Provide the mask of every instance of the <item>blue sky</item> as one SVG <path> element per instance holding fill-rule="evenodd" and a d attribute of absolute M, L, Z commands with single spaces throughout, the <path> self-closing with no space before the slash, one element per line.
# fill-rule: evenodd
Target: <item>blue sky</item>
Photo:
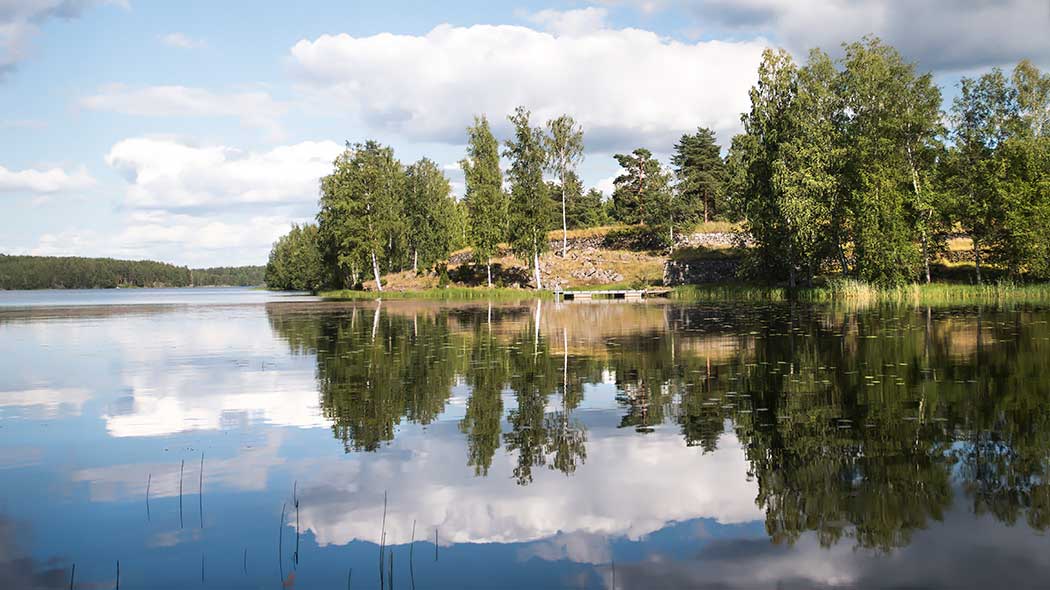
<path fill-rule="evenodd" d="M 899 47 L 921 70 L 934 72 L 949 98 L 957 78 L 1029 58 L 1045 69 L 1050 63 L 1050 3 L 1046 0 L 829 0 L 624 0 L 549 2 L 420 1 L 283 3 L 266 1 L 0 0 L 0 252 L 152 258 L 196 266 L 264 263 L 271 242 L 293 221 L 310 220 L 316 209 L 317 181 L 344 142 L 374 138 L 393 145 L 404 163 L 427 155 L 443 166 L 459 193 L 464 130 L 474 113 L 486 113 L 500 135 L 505 132 L 505 116 L 519 103 L 532 108 L 537 122 L 564 112 L 576 117 L 586 128 L 587 157 L 581 169 L 586 184 L 608 189 L 617 170 L 611 154 L 642 145 L 665 157 L 676 137 L 700 125 L 714 128 L 724 144 L 736 132 L 762 47 L 783 46 L 799 57 L 812 45 L 834 51 L 840 43 L 873 32 Z"/>

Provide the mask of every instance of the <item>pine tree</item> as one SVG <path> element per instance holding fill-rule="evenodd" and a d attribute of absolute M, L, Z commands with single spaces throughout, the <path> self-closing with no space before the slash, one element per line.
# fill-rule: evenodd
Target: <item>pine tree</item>
<path fill-rule="evenodd" d="M 698 128 L 696 134 L 684 134 L 674 148 L 674 153 L 671 160 L 677 180 L 677 190 L 678 208 L 684 213 L 679 222 L 684 223 L 695 221 L 698 216 L 695 212 L 702 211 L 702 219 L 706 224 L 713 216 L 722 214 L 724 209 L 724 185 L 726 181 L 725 164 L 721 156 L 714 132 L 706 128 Z"/>
<path fill-rule="evenodd" d="M 617 220 L 626 224 L 645 224 L 657 240 L 673 247 L 673 230 L 675 222 L 669 175 L 665 172 L 649 150 L 639 147 L 630 154 L 617 154 L 613 156 L 623 169 L 622 174 L 614 180 L 613 207 Z"/>

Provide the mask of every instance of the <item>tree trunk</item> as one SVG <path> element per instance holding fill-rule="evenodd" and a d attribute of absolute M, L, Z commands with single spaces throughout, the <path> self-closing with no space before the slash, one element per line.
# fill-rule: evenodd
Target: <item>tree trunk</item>
<path fill-rule="evenodd" d="M 971 235 L 971 239 L 973 243 L 973 249 L 975 262 L 976 276 L 977 284 L 982 284 L 981 271 L 980 245 L 978 239 L 972 236 Z"/>
<path fill-rule="evenodd" d="M 922 252 L 924 264 L 925 276 L 925 280 L 927 284 L 931 283 L 930 259 L 929 252 L 928 239 L 926 229 L 923 229 L 922 234 Z"/>
<path fill-rule="evenodd" d="M 540 269 L 539 253 L 535 251 L 533 259 L 534 273 L 535 285 L 537 290 L 541 290 L 542 288 Z"/>
<path fill-rule="evenodd" d="M 382 293 L 382 287 L 381 282 L 380 271 L 377 257 L 374 251 L 371 252 L 372 263 L 377 290 Z"/>
<path fill-rule="evenodd" d="M 704 206 L 704 224 L 708 223 L 709 219 L 709 215 L 708 200 L 707 196 L 705 195 L 703 202 Z"/>
<path fill-rule="evenodd" d="M 669 248 L 671 252 L 673 252 L 675 247 L 675 240 L 674 233 L 673 224 L 671 224 L 669 230 L 670 243 L 670 247 Z"/>
<path fill-rule="evenodd" d="M 414 249 L 413 252 L 413 273 L 418 273 L 418 249 Z"/>
<path fill-rule="evenodd" d="M 492 283 L 491 262 L 490 258 L 486 264 L 487 276 L 487 285 L 490 289 L 493 285 Z"/>
<path fill-rule="evenodd" d="M 789 270 L 789 288 L 793 291 L 796 287 L 797 282 L 796 279 L 796 270 L 792 264 Z"/>
<path fill-rule="evenodd" d="M 566 202 L 567 198 L 567 192 L 565 184 L 565 171 L 562 170 L 561 180 L 562 184 L 561 190 L 562 194 L 562 211 L 563 233 L 562 259 L 567 258 L 567 214 L 566 212 L 567 206 Z"/>

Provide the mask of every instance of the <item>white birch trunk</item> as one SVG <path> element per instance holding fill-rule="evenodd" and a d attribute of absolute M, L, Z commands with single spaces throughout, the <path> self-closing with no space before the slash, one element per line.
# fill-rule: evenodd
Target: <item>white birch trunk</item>
<path fill-rule="evenodd" d="M 540 269 L 539 255 L 538 252 L 534 254 L 534 273 L 535 285 L 537 290 L 541 290 L 542 288 Z"/>
<path fill-rule="evenodd" d="M 382 288 L 379 268 L 377 256 L 373 250 L 371 254 L 374 276 L 376 282 L 377 290 L 382 293 Z"/>

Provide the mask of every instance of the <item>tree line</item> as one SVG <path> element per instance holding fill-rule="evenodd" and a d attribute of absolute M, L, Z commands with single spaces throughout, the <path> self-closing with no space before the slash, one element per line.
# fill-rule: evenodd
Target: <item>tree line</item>
<path fill-rule="evenodd" d="M 133 261 L 103 258 L 28 256 L 14 256 L 0 254 L 0 289 L 35 289 L 149 287 L 230 286 L 252 286 L 264 284 L 264 267 L 256 266 L 196 269 L 148 260 Z"/>
<path fill-rule="evenodd" d="M 549 231 L 561 229 L 560 254 L 567 256 L 569 229 L 603 226 L 610 223 L 643 224 L 658 243 L 673 247 L 675 228 L 729 215 L 724 193 L 725 168 L 713 131 L 702 128 L 684 136 L 675 147 L 674 171 L 666 171 L 650 151 L 640 148 L 629 154 L 615 155 L 623 168 L 609 201 L 595 187 L 586 190 L 576 170 L 584 155 L 584 129 L 568 114 L 534 126 L 530 111 L 521 106 L 508 117 L 514 135 L 502 143 L 495 137 L 486 116 L 477 116 L 467 131 L 467 152 L 459 164 L 465 176 L 465 193 L 460 201 L 452 195 L 450 181 L 439 166 L 427 157 L 405 167 L 395 156 L 393 148 L 371 141 L 350 145 L 334 160 L 332 173 L 320 179 L 320 207 L 316 224 L 295 225 L 273 245 L 267 267 L 267 285 L 273 288 L 315 290 L 324 286 L 357 287 L 370 276 L 382 291 L 382 274 L 407 270 L 434 269 L 446 262 L 453 251 L 470 246 L 474 263 L 485 268 L 486 283 L 492 287 L 492 260 L 505 243 L 530 267 L 536 288 L 542 288 L 539 257 L 550 249 Z M 506 174 L 500 162 L 509 161 Z"/>
<path fill-rule="evenodd" d="M 963 78 L 948 112 L 942 111 L 942 90 L 893 48 L 872 37 L 846 46 L 839 60 L 816 48 L 801 66 L 784 50 L 765 50 L 751 94 L 751 109 L 742 115 L 743 129 L 723 155 L 712 130 L 700 127 L 674 144 L 667 168 L 646 147 L 613 156 L 621 168 L 609 200 L 594 188 L 585 191 L 576 169 L 584 157 L 584 130 L 567 114 L 537 126 L 524 106 L 509 115 L 512 137 L 498 142 L 484 114 L 466 129 L 466 155 L 461 161 L 466 193 L 457 201 L 442 168 L 426 158 L 405 167 L 390 148 L 374 141 L 352 144 L 335 160 L 332 173 L 321 179 L 318 223 L 296 226 L 273 246 L 266 283 L 275 288 L 357 287 L 370 277 L 381 291 L 383 273 L 439 268 L 455 250 L 469 245 L 475 265 L 484 266 L 487 285 L 492 286 L 491 262 L 505 242 L 528 265 L 536 288 L 541 288 L 540 257 L 551 248 L 548 231 L 561 229 L 560 254 L 566 256 L 569 229 L 614 223 L 640 226 L 657 246 L 672 249 L 681 230 L 716 218 L 740 222 L 740 243 L 747 246 L 742 273 L 749 278 L 797 286 L 832 272 L 882 286 L 931 279 L 931 266 L 955 235 L 970 237 L 978 283 L 984 266 L 993 264 L 1013 279 L 1046 279 L 1050 271 L 1050 195 L 1050 76 L 1024 60 L 1008 75 L 997 68 L 977 78 Z"/>

